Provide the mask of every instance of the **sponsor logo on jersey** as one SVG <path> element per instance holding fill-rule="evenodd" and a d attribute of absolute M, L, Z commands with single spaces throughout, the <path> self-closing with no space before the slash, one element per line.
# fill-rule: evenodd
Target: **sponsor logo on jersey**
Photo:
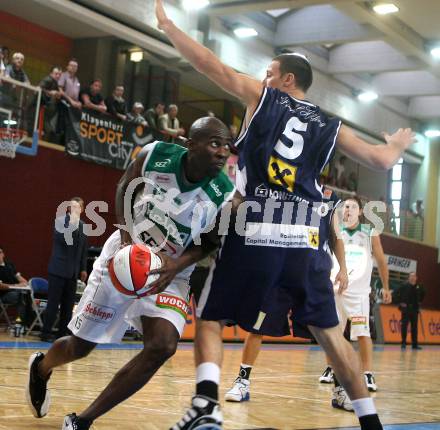
<path fill-rule="evenodd" d="M 269 197 L 269 192 L 270 190 L 263 184 L 261 184 L 255 188 L 255 196 L 259 197 L 263 197 L 265 198 Z"/>
<path fill-rule="evenodd" d="M 210 186 L 213 190 L 215 194 L 217 197 L 221 197 L 222 195 L 222 193 L 220 189 L 217 184 L 216 185 L 213 181 L 212 183 L 211 181 Z"/>
<path fill-rule="evenodd" d="M 323 195 L 324 198 L 329 199 L 330 199 L 332 194 L 332 190 L 327 188 L 324 188 Z"/>
<path fill-rule="evenodd" d="M 319 230 L 315 228 L 309 228 L 308 231 L 308 243 L 310 247 L 315 248 L 317 249 L 319 246 Z"/>
<path fill-rule="evenodd" d="M 156 161 L 154 165 L 154 167 L 160 168 L 164 168 L 168 166 L 171 162 L 171 160 L 170 159 L 166 159 L 162 161 Z"/>
<path fill-rule="evenodd" d="M 366 317 L 364 316 L 359 316 L 355 317 L 352 317 L 351 320 L 351 324 L 352 326 L 357 325 L 366 325 L 367 321 Z"/>
<path fill-rule="evenodd" d="M 269 162 L 268 171 L 269 181 L 274 184 L 281 186 L 289 192 L 293 192 L 297 168 L 290 165 L 278 158 L 271 156 Z"/>
<path fill-rule="evenodd" d="M 99 323 L 109 323 L 114 317 L 116 312 L 113 308 L 106 306 L 101 305 L 92 301 L 88 302 L 82 312 L 85 318 L 93 321 Z"/>
<path fill-rule="evenodd" d="M 156 179 L 156 182 L 161 183 L 169 183 L 171 179 L 168 175 L 157 175 L 155 179 Z"/>
<path fill-rule="evenodd" d="M 171 295 L 165 294 L 159 294 L 156 299 L 156 306 L 160 308 L 169 309 L 175 311 L 179 314 L 186 319 L 188 313 L 189 305 L 186 301 L 179 297 Z"/>

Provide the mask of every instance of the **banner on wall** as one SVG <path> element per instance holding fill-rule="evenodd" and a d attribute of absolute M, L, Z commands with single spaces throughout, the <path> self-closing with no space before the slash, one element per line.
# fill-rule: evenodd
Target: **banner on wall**
<path fill-rule="evenodd" d="M 418 343 L 440 344 L 440 311 L 422 309 L 419 315 L 418 328 Z M 389 305 L 380 305 L 380 314 L 383 332 L 384 340 L 385 343 L 401 343 L 401 313 L 397 306 Z M 411 333 L 410 326 L 408 326 L 407 342 L 411 344 Z"/>
<path fill-rule="evenodd" d="M 148 143 L 154 141 L 153 135 L 147 127 L 120 120 L 108 115 L 102 114 L 96 111 L 85 109 L 80 110 L 71 108 L 67 108 L 67 113 L 66 136 L 66 143 L 65 150 L 70 156 L 84 160 L 93 162 L 115 168 L 125 170 L 129 164 L 136 156 L 142 147 Z"/>
<path fill-rule="evenodd" d="M 417 261 L 415 260 L 397 256 L 385 254 L 389 270 L 398 272 L 407 273 L 416 272 L 417 268 Z M 374 259 L 374 266 L 377 267 L 376 261 Z"/>

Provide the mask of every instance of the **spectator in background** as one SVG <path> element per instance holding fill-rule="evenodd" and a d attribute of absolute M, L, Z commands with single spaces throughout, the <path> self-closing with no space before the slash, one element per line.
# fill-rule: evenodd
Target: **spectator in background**
<path fill-rule="evenodd" d="M 137 125 L 142 125 L 143 127 L 147 127 L 148 125 L 147 121 L 145 119 L 142 114 L 144 112 L 144 108 L 143 104 L 139 102 L 135 102 L 133 105 L 132 110 L 127 116 L 128 121 L 135 123 Z"/>
<path fill-rule="evenodd" d="M 357 176 L 355 172 L 351 172 L 348 177 L 347 184 L 347 188 L 349 191 L 353 191 L 356 192 L 357 190 L 358 185 L 357 180 Z"/>
<path fill-rule="evenodd" d="M 8 47 L 7 46 L 3 46 L 2 49 L 3 57 L 3 61 L 5 68 L 9 63 L 10 65 L 10 58 L 9 60 L 10 52 L 10 51 Z"/>
<path fill-rule="evenodd" d="M 411 205 L 411 210 L 414 216 L 422 218 L 424 218 L 424 209 L 423 200 L 419 199 Z"/>
<path fill-rule="evenodd" d="M 238 135 L 238 129 L 236 125 L 233 124 L 228 127 L 234 142 L 237 139 Z"/>
<path fill-rule="evenodd" d="M 5 74 L 6 65 L 5 62 L 4 47 L 0 47 L 0 77 L 4 76 Z"/>
<path fill-rule="evenodd" d="M 70 59 L 67 65 L 66 72 L 62 73 L 58 81 L 59 90 L 61 91 L 63 99 L 71 106 L 75 108 L 80 109 L 82 105 L 79 99 L 80 87 L 80 83 L 76 75 L 78 68 L 78 63 L 76 59 Z"/>
<path fill-rule="evenodd" d="M 57 126 L 58 110 L 58 103 L 63 93 L 59 90 L 58 81 L 62 73 L 61 67 L 57 66 L 53 66 L 51 69 L 50 74 L 44 78 L 39 84 L 39 85 L 42 90 L 41 104 L 45 107 L 44 116 L 44 131 L 45 139 L 49 141 L 53 141 Z"/>
<path fill-rule="evenodd" d="M 87 256 L 87 238 L 83 230 L 83 222 L 79 219 L 84 209 L 84 202 L 82 198 L 74 197 L 71 201 L 66 215 L 56 219 L 53 237 L 52 253 L 50 259 L 48 269 L 49 277 L 48 302 L 44 317 L 44 323 L 41 340 L 50 342 L 55 339 L 52 330 L 60 305 L 60 312 L 58 338 L 67 335 L 67 326 L 71 318 L 75 299 L 78 276 L 84 283 L 87 278 L 86 266 Z M 66 240 L 70 231 L 72 242 Z"/>
<path fill-rule="evenodd" d="M 146 111 L 145 116 L 146 119 L 155 139 L 161 140 L 163 137 L 159 130 L 159 118 L 164 114 L 165 108 L 165 104 L 162 102 L 156 102 L 154 106 Z"/>
<path fill-rule="evenodd" d="M 112 115 L 124 121 L 127 119 L 127 107 L 125 99 L 123 97 L 124 92 L 124 88 L 121 84 L 115 87 L 115 88 L 111 96 L 107 97 L 105 101 L 107 108 L 107 112 Z"/>
<path fill-rule="evenodd" d="M 94 79 L 86 89 L 80 91 L 80 100 L 85 108 L 98 111 L 98 112 L 103 113 L 107 112 L 107 108 L 105 104 L 104 99 L 101 94 L 102 88 L 102 81 L 99 79 Z"/>
<path fill-rule="evenodd" d="M 16 269 L 13 263 L 6 260 L 4 249 L 0 246 L 0 301 L 6 304 L 16 306 L 18 315 L 22 321 L 24 325 L 29 325 L 30 321 L 28 317 L 29 314 L 25 308 L 31 304 L 26 300 L 27 294 L 25 294 L 19 290 L 15 290 L 10 288 L 11 285 L 26 286 L 28 282 Z"/>
<path fill-rule="evenodd" d="M 345 189 L 347 186 L 347 182 L 346 175 L 345 171 L 346 169 L 345 165 L 347 157 L 343 155 L 334 163 L 333 169 L 335 173 L 331 175 L 334 177 L 335 183 L 337 187 Z"/>
<path fill-rule="evenodd" d="M 168 108 L 168 113 L 162 115 L 159 119 L 159 128 L 162 133 L 165 134 L 164 141 L 167 142 L 175 143 L 176 138 L 184 135 L 185 131 L 180 125 L 179 121 L 177 117 L 178 109 L 177 105 L 171 104 Z"/>
<path fill-rule="evenodd" d="M 15 52 L 12 57 L 12 64 L 8 64 L 5 70 L 5 74 L 12 79 L 28 84 L 30 84 L 30 81 L 27 75 L 23 69 L 24 62 L 25 58 L 23 54 L 19 52 Z"/>
<path fill-rule="evenodd" d="M 420 311 L 420 305 L 423 300 L 425 293 L 423 287 L 417 284 L 417 275 L 415 272 L 411 272 L 408 278 L 408 282 L 401 287 L 397 292 L 397 302 L 399 302 L 399 308 L 401 312 L 401 333 L 402 341 L 401 348 L 406 350 L 406 343 L 408 323 L 411 323 L 411 329 L 412 349 L 417 350 L 422 348 L 418 344 L 418 315 Z"/>

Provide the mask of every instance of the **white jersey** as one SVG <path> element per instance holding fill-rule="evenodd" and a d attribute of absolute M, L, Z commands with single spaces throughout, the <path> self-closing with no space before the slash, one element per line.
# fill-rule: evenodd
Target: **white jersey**
<path fill-rule="evenodd" d="M 206 178 L 195 184 L 187 184 L 183 177 L 183 160 L 188 150 L 175 144 L 156 142 L 149 145 L 150 150 L 144 162 L 142 172 L 144 180 L 144 188 L 135 194 L 135 202 L 133 211 L 135 235 L 155 251 L 161 251 L 173 258 L 179 257 L 198 234 L 215 221 L 218 211 L 232 198 L 235 188 L 225 174 L 221 172 L 214 178 Z M 194 264 L 178 274 L 178 277 L 188 279 L 193 269 Z"/>
<path fill-rule="evenodd" d="M 373 267 L 372 242 L 371 240 L 372 230 L 368 225 L 360 224 L 355 228 L 351 230 L 344 227 L 341 232 L 342 238 L 345 248 L 345 256 L 349 281 L 348 287 L 344 294 L 349 295 L 360 295 L 369 294 L 371 290 L 370 286 Z M 334 279 L 339 270 L 339 265 L 335 256 L 333 257 L 334 263 L 332 271 L 332 279 Z"/>

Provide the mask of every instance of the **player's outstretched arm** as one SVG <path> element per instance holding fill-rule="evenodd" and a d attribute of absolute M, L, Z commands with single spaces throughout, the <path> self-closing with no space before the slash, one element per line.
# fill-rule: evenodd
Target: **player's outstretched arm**
<path fill-rule="evenodd" d="M 235 96 L 245 103 L 250 108 L 257 105 L 263 89 L 263 83 L 254 78 L 239 73 L 230 67 L 224 64 L 208 49 L 194 40 L 182 31 L 167 17 L 162 0 L 156 0 L 156 14 L 159 29 L 164 31 L 174 46 L 192 65 L 196 70 L 205 75 L 216 84 L 229 93 Z"/>
<path fill-rule="evenodd" d="M 383 291 L 382 295 L 383 297 L 383 302 L 386 304 L 391 303 L 392 298 L 391 296 L 391 292 L 389 288 L 389 271 L 388 266 L 379 235 L 375 235 L 371 237 L 372 241 L 372 251 L 373 255 L 376 260 L 378 268 L 380 278 L 382 283 Z"/>
<path fill-rule="evenodd" d="M 400 159 L 405 150 L 411 146 L 416 141 L 415 136 L 410 128 L 400 129 L 392 135 L 383 133 L 386 144 L 382 145 L 376 145 L 370 144 L 360 138 L 346 126 L 342 125 L 338 135 L 337 142 L 338 148 L 348 156 L 354 160 L 374 170 L 388 170 Z"/>

